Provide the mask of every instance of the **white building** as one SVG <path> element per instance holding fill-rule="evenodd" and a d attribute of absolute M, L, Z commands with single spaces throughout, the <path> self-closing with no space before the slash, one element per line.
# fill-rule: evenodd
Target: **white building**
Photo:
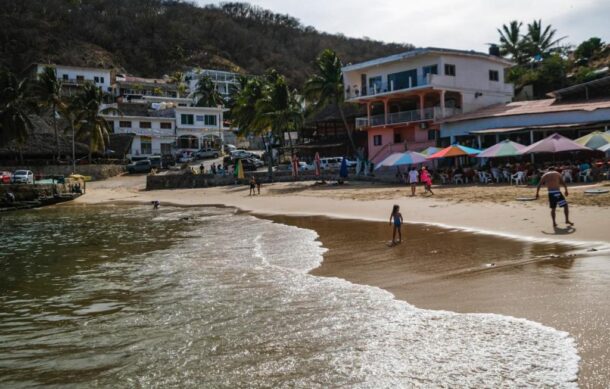
<path fill-rule="evenodd" d="M 225 141 L 225 134 L 231 130 L 224 127 L 224 113 L 227 109 L 219 107 L 175 107 L 176 137 L 176 148 L 177 152 L 190 151 L 195 151 L 202 147 L 214 145 L 218 146 Z"/>
<path fill-rule="evenodd" d="M 112 71 L 108 69 L 81 67 L 63 65 L 49 64 L 38 64 L 36 70 L 38 74 L 42 73 L 45 67 L 49 67 L 54 68 L 58 79 L 60 79 L 65 87 L 78 87 L 82 85 L 86 82 L 90 82 L 99 87 L 101 87 L 103 92 L 110 93 L 113 91 L 113 87 L 114 81 L 112 75 Z"/>
<path fill-rule="evenodd" d="M 175 117 L 131 116 L 113 116 L 109 115 L 104 118 L 112 124 L 114 133 L 130 133 L 135 134 L 130 155 L 127 157 L 138 156 L 159 155 L 174 154 L 175 142 L 176 142 Z"/>
<path fill-rule="evenodd" d="M 512 63 L 500 57 L 477 52 L 434 48 L 424 48 L 346 66 L 342 69 L 346 101 L 366 105 L 367 116 L 356 119 L 356 127 L 368 132 L 368 156 L 373 162 L 377 162 L 391 153 L 407 149 L 418 151 L 436 144 L 440 128 L 439 121 L 458 113 L 469 112 L 491 105 L 510 102 L 514 94 L 513 85 L 505 83 L 504 72 Z"/>
<path fill-rule="evenodd" d="M 230 95 L 233 86 L 238 86 L 239 84 L 238 77 L 239 79 L 239 74 L 231 72 L 225 71 L 205 69 L 197 69 L 186 73 L 186 77 L 191 92 L 195 91 L 198 83 L 201 78 L 205 76 L 208 76 L 214 84 L 221 95 L 226 98 Z"/>

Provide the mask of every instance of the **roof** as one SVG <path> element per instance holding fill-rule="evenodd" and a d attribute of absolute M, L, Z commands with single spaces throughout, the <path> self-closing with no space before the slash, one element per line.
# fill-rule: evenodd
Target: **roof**
<path fill-rule="evenodd" d="M 517 127 L 493 128 L 483 130 L 471 131 L 470 133 L 479 135 L 494 134 L 515 132 L 529 130 L 547 130 L 551 129 L 555 130 L 579 128 L 601 124 L 605 122 L 589 122 L 585 123 L 578 123 L 562 124 L 544 125 L 522 126 Z"/>
<path fill-rule="evenodd" d="M 483 108 L 476 111 L 452 116 L 444 120 L 443 123 L 448 123 L 487 118 L 534 114 L 542 114 L 559 112 L 580 111 L 586 111 L 590 112 L 599 109 L 610 109 L 610 98 L 608 99 L 591 100 L 575 102 L 561 102 L 555 99 L 550 99 L 514 102 L 507 104 L 499 104 Z"/>
<path fill-rule="evenodd" d="M 430 47 L 420 48 L 397 54 L 371 60 L 355 64 L 347 65 L 342 68 L 343 72 L 361 69 L 388 63 L 400 61 L 406 59 L 424 55 L 434 54 L 439 55 L 456 55 L 461 56 L 474 57 L 500 63 L 507 66 L 513 66 L 512 62 L 504 58 L 480 52 L 472 51 L 451 49 Z"/>
<path fill-rule="evenodd" d="M 306 124 L 313 124 L 317 122 L 338 121 L 342 121 L 340 113 L 336 105 L 328 105 L 314 112 L 306 119 Z M 343 109 L 346 119 L 351 119 L 359 116 L 366 115 L 366 112 L 363 105 L 350 104 L 346 104 Z"/>
<path fill-rule="evenodd" d="M 26 157 L 51 157 L 55 155 L 56 151 L 55 135 L 51 133 L 31 133 L 25 143 L 20 147 L 16 140 L 12 140 L 0 148 L 0 156 L 13 156 L 19 153 L 21 149 L 22 154 Z M 60 134 L 58 136 L 60 153 L 66 155 L 72 155 L 72 140 L 71 136 Z M 77 141 L 75 144 L 75 151 L 77 155 L 87 155 L 89 148 L 86 144 Z"/>
<path fill-rule="evenodd" d="M 62 68 L 86 70 L 104 72 L 110 72 L 114 69 L 108 68 L 91 67 L 75 66 L 70 65 L 52 64 L 48 64 L 38 63 L 37 66 L 40 67 Z"/>
<path fill-rule="evenodd" d="M 602 78 L 568 87 L 553 91 L 547 94 L 547 96 L 555 98 L 559 100 L 574 96 L 580 96 L 585 95 L 586 97 L 600 95 L 600 97 L 610 97 L 610 75 Z"/>

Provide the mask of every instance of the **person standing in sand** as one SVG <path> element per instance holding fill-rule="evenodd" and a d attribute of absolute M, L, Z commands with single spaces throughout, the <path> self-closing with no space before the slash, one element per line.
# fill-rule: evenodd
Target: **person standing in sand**
<path fill-rule="evenodd" d="M 255 192 L 256 184 L 256 180 L 253 175 L 252 177 L 251 175 L 250 184 L 249 182 L 249 187 L 250 191 L 249 192 L 249 196 L 255 195 L 256 194 Z"/>
<path fill-rule="evenodd" d="M 408 174 L 409 183 L 411 187 L 411 197 L 415 196 L 416 188 L 416 186 L 418 182 L 419 174 L 416 168 L 412 167 Z"/>
<path fill-rule="evenodd" d="M 401 227 L 403 220 L 401 213 L 399 212 L 400 208 L 399 205 L 394 205 L 390 217 L 390 225 L 394 224 L 393 225 L 393 232 L 391 245 L 395 245 L 401 243 L 402 238 L 401 233 Z M 396 237 L 397 233 L 399 238 L 397 242 Z"/>
<path fill-rule="evenodd" d="M 537 200 L 539 197 L 539 192 L 542 185 L 547 187 L 549 199 L 549 203 L 551 210 L 551 215 L 553 223 L 553 227 L 557 227 L 556 218 L 556 207 L 559 206 L 564 208 L 565 219 L 565 223 L 571 226 L 574 225 L 569 219 L 569 209 L 567 200 L 564 198 L 568 196 L 568 188 L 560 173 L 556 171 L 555 167 L 549 167 L 548 171 L 542 176 L 537 186 L 536 195 Z M 565 190 L 565 197 L 561 192 L 560 187 L 563 186 Z"/>
<path fill-rule="evenodd" d="M 432 184 L 432 180 L 429 172 L 428 172 L 426 167 L 424 166 L 422 169 L 420 176 L 421 177 L 421 181 L 424 183 L 425 187 L 425 192 L 429 192 L 431 195 L 435 195 L 431 189 Z"/>

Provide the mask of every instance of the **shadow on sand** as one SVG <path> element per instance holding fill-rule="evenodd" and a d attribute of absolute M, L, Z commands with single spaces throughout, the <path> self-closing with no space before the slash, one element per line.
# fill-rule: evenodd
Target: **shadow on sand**
<path fill-rule="evenodd" d="M 540 231 L 544 234 L 549 235 L 567 235 L 572 234 L 577 231 L 576 230 L 573 226 L 568 226 L 564 228 L 558 227 L 554 227 L 554 232 Z"/>

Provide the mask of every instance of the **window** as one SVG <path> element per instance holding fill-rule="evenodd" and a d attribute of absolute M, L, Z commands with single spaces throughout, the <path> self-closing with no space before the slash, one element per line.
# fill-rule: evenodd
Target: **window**
<path fill-rule="evenodd" d="M 402 137 L 400 133 L 395 133 L 394 136 L 394 143 L 401 143 L 402 141 Z"/>
<path fill-rule="evenodd" d="M 99 77 L 98 76 L 94 76 L 94 81 L 95 83 L 99 83 Z"/>
<path fill-rule="evenodd" d="M 68 74 L 63 74 L 62 77 L 62 79 L 66 81 L 69 80 Z"/>
<path fill-rule="evenodd" d="M 160 124 L 160 128 L 163 129 L 172 129 L 172 125 L 171 122 L 161 122 Z"/>
<path fill-rule="evenodd" d="M 203 122 L 204 120 L 204 116 L 202 115 L 197 115 L 196 117 L 196 121 L 199 122 Z"/>
<path fill-rule="evenodd" d="M 416 68 L 411 70 L 396 73 L 388 74 L 387 78 L 389 87 L 392 90 L 400 90 L 418 86 L 417 77 L 417 72 Z"/>
<path fill-rule="evenodd" d="M 456 70 L 455 65 L 451 64 L 445 64 L 444 69 L 445 67 L 445 75 L 450 76 L 455 76 L 456 74 Z"/>
<path fill-rule="evenodd" d="M 369 78 L 369 92 L 372 94 L 380 93 L 382 88 L 382 80 L 381 76 L 376 76 L 378 77 L 373 77 Z"/>
<path fill-rule="evenodd" d="M 186 125 L 193 125 L 194 123 L 194 116 L 191 114 L 181 114 L 181 124 Z"/>
<path fill-rule="evenodd" d="M 205 115 L 205 125 L 214 126 L 218 125 L 217 124 L 217 117 L 214 115 Z"/>
<path fill-rule="evenodd" d="M 172 144 L 170 143 L 162 143 L 160 146 L 162 156 L 163 155 L 168 155 L 172 154 Z"/>
<path fill-rule="evenodd" d="M 84 81 L 84 76 L 80 75 L 77 75 L 76 77 L 76 81 L 79 83 L 83 83 Z"/>
<path fill-rule="evenodd" d="M 428 130 L 428 140 L 435 140 L 436 138 L 436 130 Z"/>
<path fill-rule="evenodd" d="M 492 81 L 499 81 L 499 72 L 496 70 L 489 70 L 489 80 Z"/>
<path fill-rule="evenodd" d="M 151 127 L 151 122 L 148 122 L 140 121 L 140 128 L 150 129 Z"/>
<path fill-rule="evenodd" d="M 131 128 L 132 126 L 132 122 L 130 121 L 120 121 L 119 123 L 119 127 L 122 128 Z"/>
<path fill-rule="evenodd" d="M 423 74 L 424 78 L 429 74 L 438 74 L 438 69 L 437 65 L 432 65 L 428 66 L 424 66 L 422 70 L 423 70 Z"/>
<path fill-rule="evenodd" d="M 382 136 L 380 135 L 374 135 L 373 138 L 373 142 L 374 146 L 381 146 L 382 142 Z"/>
<path fill-rule="evenodd" d="M 152 138 L 147 136 L 142 136 L 140 139 L 140 148 L 141 154 L 152 154 Z"/>
<path fill-rule="evenodd" d="M 100 83 L 104 83 L 105 82 L 104 77 L 100 77 Z"/>

